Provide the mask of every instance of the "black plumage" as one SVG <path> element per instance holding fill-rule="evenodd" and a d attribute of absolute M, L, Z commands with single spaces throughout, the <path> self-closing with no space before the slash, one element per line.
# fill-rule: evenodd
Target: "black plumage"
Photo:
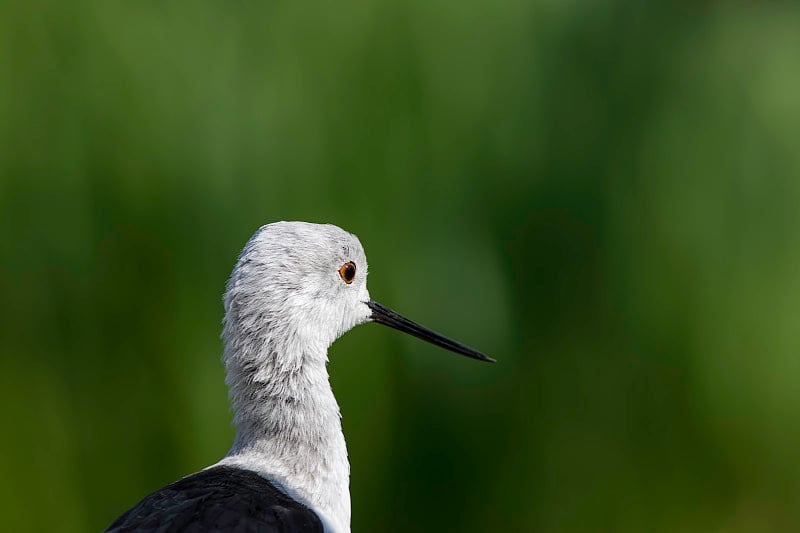
<path fill-rule="evenodd" d="M 115 533 L 128 532 L 156 532 L 160 533 L 187 532 L 201 533 L 212 532 L 323 533 L 323 527 L 319 518 L 311 509 L 287 496 L 266 479 L 251 471 L 232 467 L 218 466 L 193 474 L 150 494 L 118 518 L 106 531 Z"/>

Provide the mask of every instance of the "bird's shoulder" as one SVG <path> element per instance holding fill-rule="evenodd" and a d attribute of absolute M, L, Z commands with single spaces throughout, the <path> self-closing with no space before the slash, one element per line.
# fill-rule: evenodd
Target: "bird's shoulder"
<path fill-rule="evenodd" d="M 266 479 L 249 470 L 225 466 L 218 466 L 190 475 L 147 496 L 112 523 L 106 531 L 111 532 L 200 532 L 222 531 L 239 532 L 303 533 L 322 532 L 324 528 L 319 518 L 311 509 L 287 496 Z"/>

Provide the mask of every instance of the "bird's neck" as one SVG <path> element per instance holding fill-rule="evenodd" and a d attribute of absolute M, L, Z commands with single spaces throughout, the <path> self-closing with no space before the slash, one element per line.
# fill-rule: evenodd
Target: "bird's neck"
<path fill-rule="evenodd" d="M 226 346 L 227 381 L 233 409 L 237 436 L 233 447 L 221 463 L 250 469 L 273 481 L 291 496 L 305 503 L 319 514 L 327 530 L 338 533 L 350 532 L 349 466 L 345 441 L 342 433 L 339 408 L 330 386 L 327 370 L 327 346 L 308 344 L 302 349 L 287 353 L 293 346 L 279 346 L 267 341 L 236 346 Z M 258 354 L 241 352 L 258 345 Z"/>

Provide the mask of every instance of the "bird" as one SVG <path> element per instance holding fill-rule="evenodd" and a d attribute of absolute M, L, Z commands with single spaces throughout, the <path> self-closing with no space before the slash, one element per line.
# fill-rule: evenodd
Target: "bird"
<path fill-rule="evenodd" d="M 372 300 L 367 289 L 367 260 L 359 238 L 335 225 L 280 221 L 261 226 L 246 243 L 227 282 L 224 295 L 223 360 L 236 435 L 232 447 L 220 461 L 144 497 L 107 527 L 107 532 L 209 532 L 213 531 L 293 533 L 308 532 L 349 533 L 351 518 L 349 483 L 350 468 L 339 407 L 331 388 L 327 368 L 329 346 L 354 326 L 369 322 L 385 325 L 459 354 L 481 361 L 494 362 L 489 356 L 435 332 Z"/>

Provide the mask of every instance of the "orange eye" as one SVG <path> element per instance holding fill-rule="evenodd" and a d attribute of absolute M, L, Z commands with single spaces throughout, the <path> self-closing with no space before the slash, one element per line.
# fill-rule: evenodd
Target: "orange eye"
<path fill-rule="evenodd" d="M 339 268 L 339 273 L 344 282 L 348 284 L 352 283 L 355 276 L 356 270 L 356 265 L 352 262 L 348 262 L 343 265 Z"/>

